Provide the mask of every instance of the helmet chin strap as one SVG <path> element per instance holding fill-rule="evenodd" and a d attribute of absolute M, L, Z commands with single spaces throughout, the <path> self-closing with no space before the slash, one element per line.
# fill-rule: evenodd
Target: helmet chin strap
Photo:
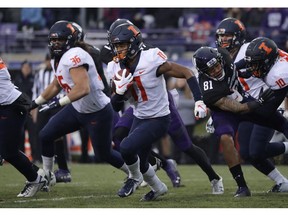
<path fill-rule="evenodd" d="M 219 80 L 217 81 L 222 81 L 224 79 L 225 75 L 225 72 L 222 68 L 222 73 L 221 77 L 215 79 Z"/>
<path fill-rule="evenodd" d="M 220 78 L 219 76 L 219 78 L 217 77 L 213 77 L 205 73 L 205 75 L 209 77 L 209 78 L 214 80 L 217 81 L 222 81 L 223 80 L 225 76 L 225 72 L 223 68 L 222 71 Z"/>

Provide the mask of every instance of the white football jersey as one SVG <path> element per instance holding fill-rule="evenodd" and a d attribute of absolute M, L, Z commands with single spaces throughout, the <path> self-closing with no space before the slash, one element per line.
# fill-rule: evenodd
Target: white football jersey
<path fill-rule="evenodd" d="M 58 82 L 63 89 L 68 93 L 73 87 L 75 85 L 70 74 L 70 69 L 84 65 L 88 65 L 88 74 L 90 81 L 90 93 L 76 101 L 72 102 L 73 107 L 80 113 L 89 113 L 96 112 L 102 109 L 110 102 L 110 98 L 106 96 L 103 92 L 104 86 L 102 81 L 98 73 L 94 62 L 92 57 L 86 51 L 79 47 L 75 47 L 70 49 L 66 52 L 62 56 L 58 65 L 57 69 L 55 71 L 54 64 L 54 59 L 51 60 L 51 64 L 57 78 Z"/>
<path fill-rule="evenodd" d="M 10 74 L 5 64 L 1 58 L 0 59 L 0 105 L 8 105 L 13 103 L 22 93 L 18 90 L 16 89 L 17 87 L 12 83 Z"/>
<path fill-rule="evenodd" d="M 251 77 L 246 79 L 244 78 L 238 77 L 240 83 L 243 89 L 247 92 L 253 97 L 257 99 L 259 98 L 259 94 L 263 91 L 267 89 L 268 89 L 268 87 L 263 80 L 252 76 Z M 237 62 L 245 57 L 245 53 L 249 43 L 247 43 L 242 45 L 236 57 L 234 62 L 236 63 Z"/>
<path fill-rule="evenodd" d="M 267 75 L 264 79 L 264 80 L 269 87 L 273 90 L 278 90 L 284 88 L 288 85 L 288 71 L 287 73 L 288 67 L 288 53 L 284 52 L 283 50 L 279 50 L 279 57 L 274 64 Z"/>
<path fill-rule="evenodd" d="M 129 101 L 132 106 L 134 110 L 134 116 L 140 119 L 145 119 L 165 116 L 170 113 L 169 106 L 168 96 L 166 87 L 166 83 L 163 75 L 157 77 L 156 74 L 158 67 L 167 61 L 167 57 L 160 49 L 156 48 L 152 48 L 147 50 L 142 50 L 138 64 L 133 75 L 133 82 L 134 80 L 133 88 L 131 88 L 131 96 Z M 120 70 L 120 64 L 113 61 L 110 61 L 107 67 L 107 74 L 114 74 Z"/>

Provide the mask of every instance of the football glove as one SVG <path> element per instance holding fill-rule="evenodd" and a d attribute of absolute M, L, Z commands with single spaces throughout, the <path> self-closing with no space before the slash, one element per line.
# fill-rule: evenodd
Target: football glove
<path fill-rule="evenodd" d="M 123 72 L 120 80 L 118 80 L 114 79 L 114 81 L 116 88 L 116 93 L 120 95 L 124 95 L 124 94 L 131 85 L 132 85 L 133 77 L 131 73 L 126 77 L 125 78 L 125 74 L 127 73 Z"/>
<path fill-rule="evenodd" d="M 283 114 L 283 118 L 284 116 L 287 120 L 288 118 L 288 110 L 285 110 L 285 109 L 281 107 L 276 110 L 279 112 L 282 116 Z"/>
<path fill-rule="evenodd" d="M 46 112 L 46 111 L 54 109 L 60 107 L 60 104 L 58 99 L 57 101 L 53 101 L 47 104 L 42 105 L 41 110 L 40 108 L 39 112 Z"/>
<path fill-rule="evenodd" d="M 267 89 L 262 93 L 259 95 L 259 98 L 257 102 L 261 105 L 263 105 L 268 102 L 272 101 L 275 97 L 273 90 L 272 91 L 269 87 L 269 89 Z"/>
<path fill-rule="evenodd" d="M 206 132 L 209 133 L 213 134 L 215 131 L 215 129 L 213 124 L 213 120 L 210 116 L 206 124 Z"/>
<path fill-rule="evenodd" d="M 29 111 L 30 111 L 38 107 L 40 105 L 36 104 L 35 100 L 33 100 L 31 105 L 29 109 Z"/>
<path fill-rule="evenodd" d="M 260 94 L 258 100 L 247 102 L 248 108 L 249 106 L 250 111 L 255 111 L 253 110 L 257 109 L 266 103 L 272 102 L 275 98 L 275 96 L 273 90 L 269 89 L 266 89 L 265 91 Z"/>
<path fill-rule="evenodd" d="M 197 121 L 200 118 L 205 118 L 207 115 L 207 110 L 206 106 L 202 100 L 199 100 L 195 102 L 194 114 Z"/>

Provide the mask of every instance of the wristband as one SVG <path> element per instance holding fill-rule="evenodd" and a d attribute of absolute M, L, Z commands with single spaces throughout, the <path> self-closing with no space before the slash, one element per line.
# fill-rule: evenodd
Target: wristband
<path fill-rule="evenodd" d="M 71 101 L 68 96 L 64 96 L 63 98 L 59 99 L 59 102 L 60 106 L 63 106 L 71 103 Z"/>
<path fill-rule="evenodd" d="M 41 105 L 47 101 L 48 100 L 44 99 L 42 95 L 38 96 L 35 100 L 35 102 L 37 105 Z"/>
<path fill-rule="evenodd" d="M 191 91 L 192 91 L 193 96 L 195 101 L 202 100 L 202 94 L 200 89 L 199 84 L 195 76 L 190 77 L 192 78 L 187 79 L 187 82 Z"/>
<path fill-rule="evenodd" d="M 125 99 L 124 100 L 125 96 L 124 95 L 120 95 L 116 93 L 116 94 L 113 95 L 111 99 L 111 103 L 114 110 L 114 111 L 118 112 L 122 109 L 124 105 Z"/>

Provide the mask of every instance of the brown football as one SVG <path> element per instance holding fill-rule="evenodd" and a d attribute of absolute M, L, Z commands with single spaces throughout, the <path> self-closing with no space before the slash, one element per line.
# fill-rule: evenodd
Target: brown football
<path fill-rule="evenodd" d="M 129 70 L 126 69 L 122 69 L 118 71 L 114 76 L 112 82 L 112 90 L 115 94 L 116 92 L 116 87 L 114 81 L 114 80 L 118 80 L 117 81 L 121 79 L 122 75 L 124 70 L 126 71 L 125 77 L 127 77 L 129 74 L 130 73 Z"/>

